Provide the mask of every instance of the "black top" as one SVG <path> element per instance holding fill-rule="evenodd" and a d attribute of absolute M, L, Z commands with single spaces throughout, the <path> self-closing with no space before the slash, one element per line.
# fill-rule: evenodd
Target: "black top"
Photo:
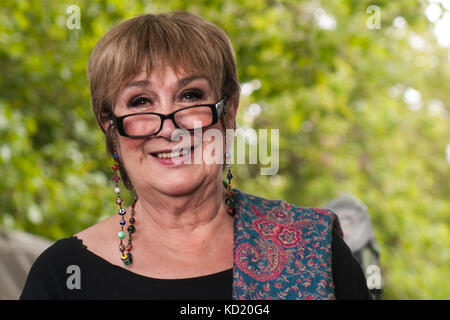
<path fill-rule="evenodd" d="M 230 269 L 217 273 L 199 277 L 183 279 L 156 279 L 140 275 L 110 263 L 87 249 L 77 237 L 71 237 L 59 240 L 41 254 L 34 263 L 30 271 L 20 299 L 157 299 L 216 300 L 223 299 L 230 300 L 232 296 L 232 285 L 233 271 Z M 335 286 L 335 294 L 337 299 L 372 299 L 366 284 L 365 276 L 358 263 L 353 257 L 349 248 L 339 235 L 333 231 L 332 252 L 332 258 L 333 278 Z"/>

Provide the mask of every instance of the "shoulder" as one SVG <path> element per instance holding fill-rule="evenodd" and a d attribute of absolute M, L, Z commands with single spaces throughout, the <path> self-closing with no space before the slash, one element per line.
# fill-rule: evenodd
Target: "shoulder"
<path fill-rule="evenodd" d="M 87 245 L 101 254 L 102 237 L 105 237 L 105 231 L 108 225 L 108 218 L 82 231 L 71 237 L 59 239 L 51 245 L 39 255 L 32 265 L 27 277 L 20 299 L 62 299 L 66 298 L 68 293 L 73 294 L 70 290 L 67 290 L 67 282 L 71 274 L 80 273 L 82 269 L 84 274 L 89 273 L 91 278 L 95 278 L 101 271 L 99 267 L 100 260 L 94 255 L 88 254 Z"/>
<path fill-rule="evenodd" d="M 68 259 L 78 252 L 80 252 L 80 244 L 77 239 L 73 237 L 59 239 L 55 242 L 45 250 L 42 253 L 35 261 L 32 268 L 41 267 L 54 267 Z"/>
<path fill-rule="evenodd" d="M 80 256 L 82 255 L 82 247 L 76 238 L 71 237 L 58 240 L 40 254 L 33 264 L 28 274 L 26 282 L 23 290 L 20 299 L 50 299 L 59 297 L 59 292 L 60 282 L 65 280 L 67 273 L 67 268 L 75 264 L 79 263 Z"/>
<path fill-rule="evenodd" d="M 340 300 L 357 300 L 361 299 L 368 300 L 372 300 L 372 297 L 368 288 L 364 272 L 358 262 L 353 255 L 350 249 L 342 238 L 335 232 L 333 232 L 332 251 L 332 264 L 333 280 L 336 298 Z"/>
<path fill-rule="evenodd" d="M 278 200 L 268 199 L 246 193 L 237 189 L 232 189 L 235 193 L 235 211 L 238 219 L 256 222 L 256 224 L 260 221 L 270 221 L 276 224 L 291 227 L 297 229 L 320 229 L 329 234 L 331 239 L 331 230 L 335 231 L 343 238 L 343 233 L 339 221 L 338 216 L 331 210 L 323 208 L 309 207 L 305 207 L 294 205 L 283 200 Z"/>
<path fill-rule="evenodd" d="M 105 235 L 109 234 L 108 232 L 111 228 L 110 223 L 111 225 L 111 217 L 108 218 L 93 225 L 75 234 L 74 236 L 82 240 L 83 244 L 90 249 L 104 242 Z"/>
<path fill-rule="evenodd" d="M 111 240 L 117 239 L 110 236 L 117 233 L 118 229 L 117 228 L 118 222 L 113 220 L 117 216 L 111 216 L 107 218 L 76 234 L 75 235 L 89 251 L 107 261 L 113 261 L 115 256 L 111 253 L 116 253 L 117 243 Z"/>

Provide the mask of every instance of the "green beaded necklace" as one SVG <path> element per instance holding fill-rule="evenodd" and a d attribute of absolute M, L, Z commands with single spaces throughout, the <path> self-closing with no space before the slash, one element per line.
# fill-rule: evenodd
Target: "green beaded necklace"
<path fill-rule="evenodd" d="M 131 210 L 130 214 L 129 225 L 126 229 L 128 233 L 128 242 L 126 246 L 124 245 L 123 240 L 125 239 L 126 235 L 124 228 L 126 224 L 125 218 L 126 210 L 123 206 L 123 200 L 120 196 L 119 182 L 121 179 L 117 173 L 119 169 L 119 164 L 117 160 L 118 159 L 116 150 L 116 141 L 114 137 L 113 141 L 114 147 L 114 163 L 112 167 L 114 174 L 112 179 L 115 184 L 116 203 L 119 207 L 118 212 L 119 216 L 121 216 L 120 222 L 121 229 L 117 235 L 120 240 L 119 249 L 121 253 L 121 259 L 125 266 L 129 266 L 132 262 L 132 257 L 131 253 L 132 245 L 132 235 L 136 230 L 134 225 L 135 221 L 134 215 L 135 213 L 134 209 L 138 198 L 136 195 L 131 206 Z"/>

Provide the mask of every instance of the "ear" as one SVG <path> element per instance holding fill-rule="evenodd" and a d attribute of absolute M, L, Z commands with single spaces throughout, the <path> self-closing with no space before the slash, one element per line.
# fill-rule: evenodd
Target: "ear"
<path fill-rule="evenodd" d="M 110 125 L 114 124 L 113 123 L 113 120 L 109 117 L 107 113 L 103 112 L 102 113 L 98 115 L 97 120 L 104 133 L 108 132 Z"/>

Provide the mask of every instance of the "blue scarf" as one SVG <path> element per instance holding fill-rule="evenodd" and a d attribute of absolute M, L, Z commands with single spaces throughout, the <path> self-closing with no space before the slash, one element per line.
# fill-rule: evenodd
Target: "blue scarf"
<path fill-rule="evenodd" d="M 270 200 L 247 194 L 237 189 L 231 189 L 234 197 L 234 212 L 235 216 L 234 231 L 233 299 L 238 300 L 325 299 L 335 299 L 332 272 L 332 255 L 331 251 L 332 229 L 336 228 L 342 238 L 343 236 L 336 214 L 326 209 L 300 207 L 292 205 L 280 200 Z"/>

